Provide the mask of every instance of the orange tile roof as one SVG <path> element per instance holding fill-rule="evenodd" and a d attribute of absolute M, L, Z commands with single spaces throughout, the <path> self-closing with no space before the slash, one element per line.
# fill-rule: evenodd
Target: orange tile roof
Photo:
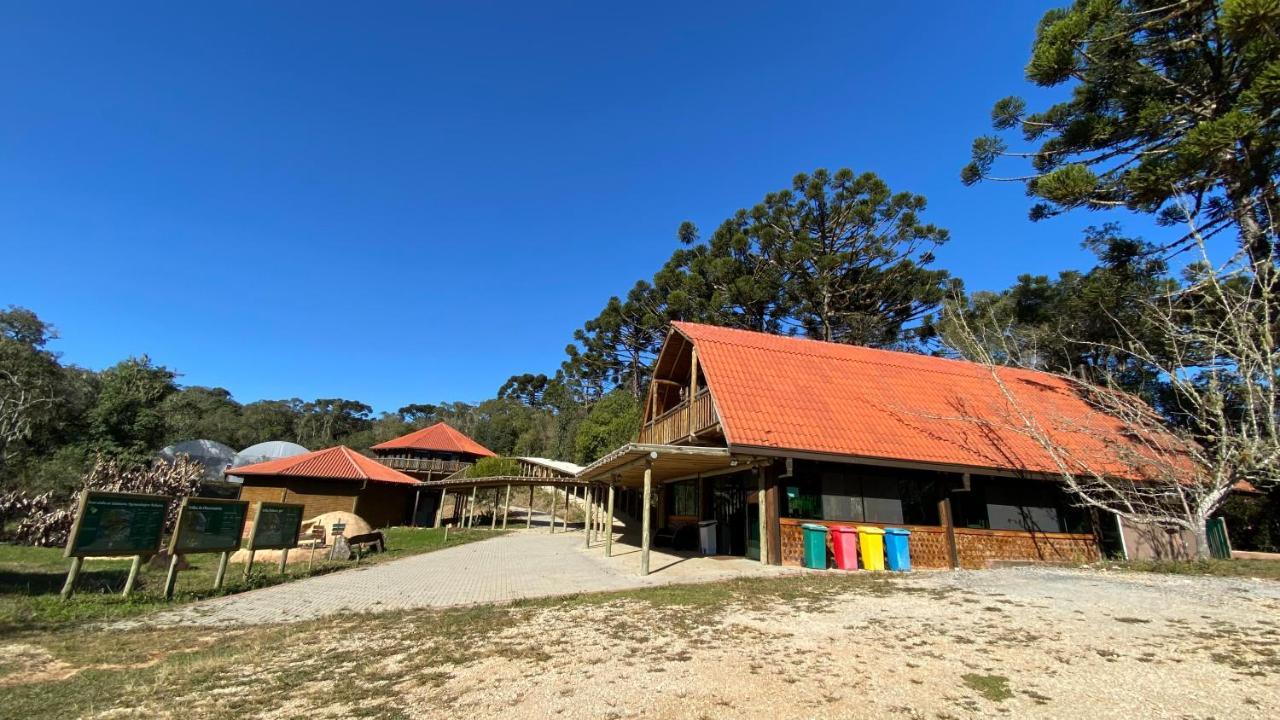
<path fill-rule="evenodd" d="M 412 449 L 445 452 L 465 453 L 484 457 L 496 456 L 496 454 L 446 423 L 440 422 L 431 426 L 373 446 L 373 450 L 394 449 Z"/>
<path fill-rule="evenodd" d="M 245 477 L 283 476 L 366 481 L 418 485 L 419 481 L 399 472 L 344 446 L 337 446 L 300 455 L 288 457 L 227 469 L 224 474 Z"/>
<path fill-rule="evenodd" d="M 1008 402 L 987 367 L 971 362 L 681 322 L 673 328 L 694 343 L 728 443 L 733 449 L 754 447 L 987 469 L 1058 473 L 1058 466 L 1036 440 L 1017 428 L 1022 417 Z M 1064 379 L 1050 374 L 1003 367 L 997 371 L 1017 402 L 1016 407 L 1053 433 L 1055 442 L 1102 463 L 1101 472 L 1133 476 L 1132 464 L 1109 452 L 1108 445 L 1125 442 L 1118 421 L 1089 407 Z"/>

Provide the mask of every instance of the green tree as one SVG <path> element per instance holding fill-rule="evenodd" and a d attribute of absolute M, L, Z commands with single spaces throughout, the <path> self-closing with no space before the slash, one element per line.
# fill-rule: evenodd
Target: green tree
<path fill-rule="evenodd" d="M 167 441 L 171 443 L 194 439 L 210 439 L 236 448 L 240 440 L 242 427 L 241 407 L 226 389 L 191 386 L 181 389 L 165 398 L 160 409 L 167 426 Z"/>
<path fill-rule="evenodd" d="M 154 364 L 147 355 L 123 361 L 100 373 L 100 388 L 95 405 L 89 412 L 89 428 L 94 450 L 117 458 L 126 463 L 142 464 L 164 445 L 168 428 L 161 408 L 164 400 L 177 391 L 175 381 L 176 373 L 165 367 Z"/>
<path fill-rule="evenodd" d="M 421 427 L 425 427 L 436 415 L 439 409 L 438 405 L 417 403 L 411 403 L 398 409 L 397 413 L 404 423 Z"/>
<path fill-rule="evenodd" d="M 951 300 L 940 321 L 928 323 L 928 332 L 938 334 L 946 345 L 957 348 L 967 357 L 990 357 L 998 362 L 1067 374 L 1097 382 L 1105 378 L 1156 403 L 1162 391 L 1159 378 L 1140 362 L 1113 351 L 1135 335 L 1152 344 L 1155 334 L 1142 315 L 1143 304 L 1160 293 L 1173 289 L 1167 266 L 1149 242 L 1123 236 L 1116 224 L 1087 229 L 1084 245 L 1098 256 L 1098 265 L 1088 272 L 1062 271 L 1054 280 L 1046 276 L 1021 275 L 1010 288 L 997 292 L 982 291 Z M 965 346 L 966 338 L 983 343 L 982 352 Z M 957 332 L 956 320 L 961 320 L 966 332 Z"/>
<path fill-rule="evenodd" d="M 961 172 L 964 183 L 993 179 L 1020 181 L 1036 201 L 1030 215 L 1037 220 L 1074 208 L 1102 209 L 1120 207 L 1157 215 L 1164 223 L 1181 224 L 1191 219 L 1206 238 L 1232 226 L 1238 227 L 1241 245 L 1255 262 L 1272 263 L 1276 237 L 1272 219 L 1278 210 L 1276 176 L 1280 162 L 1277 117 L 1280 112 L 1280 4 L 1270 0 L 1078 0 L 1069 7 L 1047 11 L 1039 25 L 1026 71 L 1026 78 L 1040 87 L 1071 86 L 1070 98 L 1031 113 L 1022 97 L 1008 97 L 996 103 L 991 116 L 998 131 L 1018 130 L 1031 147 L 1011 152 L 1002 135 L 982 136 L 973 142 L 973 161 Z M 1002 177 L 993 175 L 996 160 L 1006 157 L 1030 161 L 1031 172 Z M 1190 234 L 1173 244 L 1190 243 Z"/>
<path fill-rule="evenodd" d="M 690 221 L 683 222 L 676 233 L 681 245 L 655 276 L 654 285 L 667 300 L 667 318 L 714 324 L 764 332 L 779 332 L 790 311 L 789 299 L 784 290 L 785 279 L 783 269 L 770 255 L 774 248 L 771 243 L 762 242 L 758 229 L 765 220 L 766 207 L 759 205 L 751 210 L 741 209 L 719 226 L 708 241 L 701 243 L 698 228 Z"/>
<path fill-rule="evenodd" d="M 874 173 L 856 174 L 847 168 L 832 173 L 824 169 L 796 175 L 790 188 L 768 193 L 760 203 L 727 219 L 705 244 L 700 243 L 694 225 L 683 223 L 678 234 L 683 244 L 654 279 L 668 305 L 658 316 L 660 324 L 668 318 L 679 318 L 768 332 L 796 332 L 827 341 L 884 346 L 902 342 L 905 329 L 912 328 L 944 299 L 949 273 L 931 268 L 935 249 L 949 238 L 947 231 L 919 220 L 927 202 L 922 196 L 903 192 L 895 193 Z"/>
<path fill-rule="evenodd" d="M 573 335 L 578 347 L 570 353 L 568 372 L 595 381 L 595 386 L 586 400 L 590 401 L 606 389 L 617 386 L 625 387 L 636 399 L 643 395 L 651 365 L 666 333 L 668 319 L 664 309 L 666 304 L 657 288 L 645 281 L 638 281 L 624 299 L 611 297 L 602 312 Z"/>
<path fill-rule="evenodd" d="M 231 445 L 239 450 L 258 443 L 274 440 L 297 440 L 295 426 L 302 403 L 296 400 L 263 400 L 245 404 L 240 410 L 240 425 L 237 435 L 237 441 Z"/>
<path fill-rule="evenodd" d="M 62 371 L 55 354 L 46 349 L 47 342 L 57 336 L 53 328 L 39 319 L 35 312 L 11 305 L 7 310 L 0 311 L 0 480 L 7 475 L 7 467 L 27 451 L 28 440 L 47 431 L 56 417 L 63 383 Z"/>
<path fill-rule="evenodd" d="M 349 436 L 370 429 L 372 422 L 372 407 L 362 402 L 338 398 L 324 398 L 301 404 L 295 426 L 298 442 L 311 449 L 318 449 L 344 443 Z"/>
<path fill-rule="evenodd" d="M 641 408 L 639 400 L 623 389 L 616 389 L 606 395 L 593 405 L 577 429 L 575 444 L 575 461 L 584 464 L 588 464 L 621 445 L 634 439 L 639 428 L 641 419 Z"/>

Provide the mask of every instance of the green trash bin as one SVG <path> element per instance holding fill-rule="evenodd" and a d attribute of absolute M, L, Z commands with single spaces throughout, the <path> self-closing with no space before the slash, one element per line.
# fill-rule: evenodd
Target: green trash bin
<path fill-rule="evenodd" d="M 804 567 L 812 569 L 827 569 L 827 527 L 822 525 L 806 523 L 801 525 L 803 534 L 803 559 Z"/>
<path fill-rule="evenodd" d="M 1207 521 L 1207 537 L 1212 557 L 1221 560 L 1231 559 L 1231 547 L 1224 518 L 1212 518 Z"/>

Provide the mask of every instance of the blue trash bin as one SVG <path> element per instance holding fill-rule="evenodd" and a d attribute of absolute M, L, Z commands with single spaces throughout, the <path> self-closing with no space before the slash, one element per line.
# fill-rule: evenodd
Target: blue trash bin
<path fill-rule="evenodd" d="M 904 528 L 886 528 L 884 537 L 886 558 L 889 571 L 911 571 L 911 564 L 909 550 L 909 539 L 910 531 Z"/>

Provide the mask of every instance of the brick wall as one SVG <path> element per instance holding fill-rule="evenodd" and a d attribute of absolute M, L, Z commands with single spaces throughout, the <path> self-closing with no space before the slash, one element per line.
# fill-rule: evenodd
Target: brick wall
<path fill-rule="evenodd" d="M 1100 559 L 1100 551 L 1093 535 L 955 528 L 956 542 L 960 565 L 965 568 L 985 568 L 995 561 L 1069 562 L 1092 562 Z M 945 529 L 939 526 L 921 526 L 857 522 L 813 521 L 784 518 L 780 520 L 783 565 L 801 565 L 803 557 L 802 532 L 800 525 L 806 523 L 852 526 L 901 527 L 911 530 L 909 550 L 913 566 L 920 568 L 950 568 Z M 832 541 L 828 533 L 828 549 Z"/>

